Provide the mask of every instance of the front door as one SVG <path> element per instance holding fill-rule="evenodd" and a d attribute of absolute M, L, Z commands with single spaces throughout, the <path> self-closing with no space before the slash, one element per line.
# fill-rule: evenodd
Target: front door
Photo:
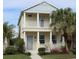
<path fill-rule="evenodd" d="M 28 50 L 32 50 L 33 48 L 33 36 L 29 36 L 31 35 L 27 36 L 27 48 Z"/>

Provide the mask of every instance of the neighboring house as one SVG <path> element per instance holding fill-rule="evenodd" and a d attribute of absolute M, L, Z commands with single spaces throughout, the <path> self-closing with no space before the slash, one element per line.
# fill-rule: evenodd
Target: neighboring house
<path fill-rule="evenodd" d="M 55 37 L 57 36 L 53 35 L 52 31 L 53 33 L 53 27 L 51 28 L 50 26 L 51 20 L 50 16 L 52 12 L 53 11 L 57 9 L 57 8 L 50 4 L 46 2 L 41 2 L 43 3 L 40 3 L 34 6 L 24 10 L 24 11 L 21 12 L 20 18 L 18 23 L 20 35 L 20 37 L 24 39 L 25 45 L 25 50 L 27 51 L 31 50 L 32 52 L 33 50 L 36 51 L 39 49 L 37 48 L 43 47 L 47 48 L 49 50 L 52 48 L 58 47 L 59 48 L 66 43 L 64 43 L 64 40 L 61 40 L 61 36 Z"/>

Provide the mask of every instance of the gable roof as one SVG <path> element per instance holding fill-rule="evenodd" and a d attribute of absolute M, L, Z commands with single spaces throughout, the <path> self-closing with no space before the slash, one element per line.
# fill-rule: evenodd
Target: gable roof
<path fill-rule="evenodd" d="M 23 12 L 35 7 L 44 3 L 45 3 L 56 9 L 59 9 L 57 8 L 51 4 L 50 4 L 45 1 L 43 2 L 42 2 L 33 6 L 22 11 L 21 12 L 20 17 L 18 22 L 18 26 L 19 25 L 21 18 L 23 14 Z"/>
<path fill-rule="evenodd" d="M 56 9 L 59 9 L 54 6 L 50 4 L 45 1 L 43 2 L 42 2 L 38 4 L 31 7 L 24 10 L 25 11 L 37 6 L 42 4 L 45 3 Z"/>

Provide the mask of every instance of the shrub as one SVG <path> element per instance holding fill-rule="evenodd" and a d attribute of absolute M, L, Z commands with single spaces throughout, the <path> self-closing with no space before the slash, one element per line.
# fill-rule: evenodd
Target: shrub
<path fill-rule="evenodd" d="M 10 46 L 5 49 L 5 54 L 11 54 L 9 55 L 16 54 L 17 50 L 17 49 L 12 46 Z"/>
<path fill-rule="evenodd" d="M 38 49 L 39 53 L 40 51 L 44 51 L 45 53 L 45 48 L 40 48 Z"/>
<path fill-rule="evenodd" d="M 24 53 L 25 55 L 30 56 L 32 54 L 29 52 Z"/>
<path fill-rule="evenodd" d="M 20 39 L 17 39 L 15 44 L 19 53 L 24 53 L 24 40 L 19 38 Z"/>
<path fill-rule="evenodd" d="M 58 54 L 62 52 L 61 49 L 57 48 L 53 48 L 55 49 L 51 49 L 51 53 L 56 54 Z"/>
<path fill-rule="evenodd" d="M 76 49 L 73 49 L 72 52 L 74 54 L 76 54 Z"/>
<path fill-rule="evenodd" d="M 63 54 L 64 53 L 69 53 L 65 46 L 61 48 Z"/>
<path fill-rule="evenodd" d="M 38 50 L 38 54 L 41 55 L 45 55 L 45 48 L 39 48 Z"/>
<path fill-rule="evenodd" d="M 52 54 L 49 52 L 45 52 L 45 56 L 46 55 Z"/>

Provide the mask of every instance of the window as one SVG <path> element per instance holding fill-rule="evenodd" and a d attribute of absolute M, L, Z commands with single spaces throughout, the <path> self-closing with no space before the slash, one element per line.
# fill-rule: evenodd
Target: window
<path fill-rule="evenodd" d="M 54 35 L 52 35 L 52 40 L 53 44 L 56 44 L 57 43 L 56 36 Z"/>
<path fill-rule="evenodd" d="M 44 41 L 45 37 L 44 34 L 40 34 L 40 38 L 38 39 L 40 39 L 40 43 L 43 44 L 45 43 L 45 39 Z"/>
<path fill-rule="evenodd" d="M 40 17 L 40 26 L 43 27 L 44 27 L 44 18 L 42 17 Z"/>
<path fill-rule="evenodd" d="M 28 17 L 32 17 L 32 14 L 28 14 Z"/>

